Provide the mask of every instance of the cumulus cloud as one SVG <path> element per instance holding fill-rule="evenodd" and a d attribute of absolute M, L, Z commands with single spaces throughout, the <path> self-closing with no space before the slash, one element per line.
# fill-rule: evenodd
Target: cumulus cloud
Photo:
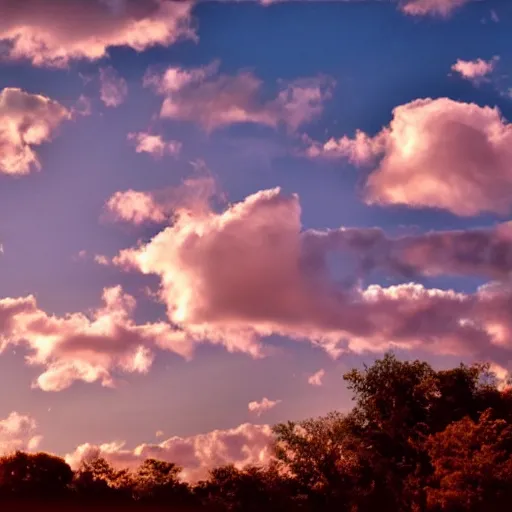
<path fill-rule="evenodd" d="M 101 0 L 25 0 L 21 2 L 14 2 L 10 0 L 0 0 L 0 42 L 7 46 L 7 57 L 14 60 L 28 60 L 36 66 L 66 67 L 70 61 L 78 59 L 94 61 L 108 56 L 109 49 L 116 47 L 129 47 L 139 52 L 155 46 L 168 46 L 180 39 L 195 37 L 191 24 L 191 16 L 192 2 L 177 2 L 173 0 L 126 0 L 115 4 Z"/>
<path fill-rule="evenodd" d="M 0 299 L 0 325 L 2 332 L 0 348 L 3 352 L 7 347 L 19 345 L 27 350 L 26 360 L 30 365 L 43 366 L 44 370 L 32 385 L 46 391 L 59 391 L 68 387 L 75 381 L 99 382 L 104 386 L 113 386 L 115 382 L 112 371 L 146 373 L 152 364 L 155 349 L 169 350 L 185 357 L 190 357 L 193 349 L 192 342 L 181 332 L 164 322 L 137 325 L 130 317 L 136 305 L 134 297 L 124 293 L 120 287 L 104 289 L 103 296 L 104 306 L 87 316 L 81 313 L 73 313 L 61 317 L 50 315 L 39 308 L 33 296 L 14 299 L 10 298 Z"/>
<path fill-rule="evenodd" d="M 477 84 L 486 79 L 486 76 L 490 74 L 494 70 L 496 65 L 500 58 L 496 56 L 487 61 L 479 58 L 472 61 L 467 61 L 460 59 L 453 65 L 451 69 L 459 74 L 463 78 Z"/>
<path fill-rule="evenodd" d="M 284 194 L 278 189 L 259 191 L 220 213 L 205 208 L 198 213 L 189 209 L 177 210 L 175 220 L 147 243 L 122 251 L 113 261 L 121 267 L 159 276 L 161 284 L 159 298 L 166 306 L 169 320 L 193 336 L 221 344 L 231 351 L 238 350 L 257 356 L 265 353 L 264 337 L 274 334 L 310 341 L 335 356 L 346 350 L 357 352 L 372 351 L 379 352 L 396 347 L 407 349 L 418 348 L 450 354 L 490 357 L 499 350 L 508 350 L 506 336 L 512 326 L 507 310 L 512 296 L 512 289 L 508 284 L 488 286 L 468 295 L 448 290 L 430 289 L 411 283 L 386 288 L 378 285 L 362 288 L 358 282 L 341 283 L 332 270 L 332 251 L 339 251 L 340 232 L 326 235 L 301 230 L 299 202 L 297 196 Z M 405 260 L 420 268 L 417 251 L 409 250 L 408 241 Z M 443 265 L 453 268 L 440 257 L 431 267 L 434 274 Z M 464 245 L 465 241 L 459 238 L 456 244 Z M 358 240 L 364 245 L 364 236 Z"/>
<path fill-rule="evenodd" d="M 22 175 L 30 173 L 34 169 L 39 169 L 41 165 L 34 147 L 50 140 L 61 123 L 70 118 L 70 112 L 57 102 L 47 97 L 28 93 L 17 88 L 5 88 L 0 91 L 0 172 L 12 175 Z"/>
<path fill-rule="evenodd" d="M 117 467 L 135 467 L 141 463 L 147 458 L 155 458 L 175 463 L 183 468 L 182 478 L 189 481 L 196 481 L 207 476 L 208 470 L 215 467 L 232 463 L 237 467 L 241 468 L 249 464 L 254 465 L 264 465 L 270 460 L 273 437 L 270 426 L 266 425 L 257 425 L 246 423 L 235 428 L 224 430 L 215 430 L 204 434 L 200 434 L 187 437 L 172 437 L 157 444 L 142 444 L 131 450 L 125 448 L 125 442 L 116 442 L 99 445 L 84 444 L 77 447 L 75 451 L 66 456 L 66 461 L 75 469 L 83 460 L 89 460 L 99 457 L 104 457 Z"/>
<path fill-rule="evenodd" d="M 282 125 L 293 131 L 317 118 L 322 112 L 325 101 L 330 98 L 334 84 L 333 80 L 327 77 L 305 78 L 281 85 L 277 96 L 271 100 L 264 100 L 261 95 L 262 82 L 250 72 L 244 71 L 232 76 L 219 73 L 219 62 L 215 62 L 208 66 L 200 68 L 185 69 L 177 67 L 170 67 L 162 74 L 147 73 L 144 82 L 146 86 L 153 87 L 157 92 L 165 97 L 160 112 L 161 117 L 193 122 L 197 123 L 208 131 L 238 123 L 254 123 L 274 127 Z"/>
<path fill-rule="evenodd" d="M 162 223 L 171 221 L 176 210 L 190 209 L 196 212 L 207 209 L 211 198 L 219 195 L 214 179 L 208 176 L 184 180 L 180 186 L 144 192 L 132 190 L 115 192 L 107 201 L 105 207 L 107 216 L 114 220 L 127 222 L 137 225 L 145 223 Z"/>
<path fill-rule="evenodd" d="M 100 68 L 99 76 L 100 78 L 100 100 L 108 107 L 118 107 L 125 101 L 128 95 L 128 88 L 126 80 L 111 66 L 104 68 Z"/>
<path fill-rule="evenodd" d="M 267 411 L 277 406 L 282 400 L 271 400 L 265 397 L 260 401 L 251 401 L 248 405 L 248 410 L 254 413 L 258 416 Z"/>
<path fill-rule="evenodd" d="M 42 438 L 37 432 L 37 422 L 31 417 L 14 411 L 9 414 L 7 418 L 0 420 L 0 455 L 4 455 L 18 450 L 25 451 L 32 451 L 36 450 Z"/>
<path fill-rule="evenodd" d="M 373 169 L 365 183 L 365 200 L 371 204 L 401 204 L 419 208 L 424 207 L 445 209 L 462 216 L 476 215 L 482 212 L 490 212 L 505 215 L 512 211 L 512 125 L 505 120 L 498 109 L 460 102 L 445 98 L 432 99 L 428 98 L 418 100 L 396 107 L 390 124 L 373 137 L 361 132 L 357 133 L 355 138 L 332 139 L 323 145 L 312 143 L 308 149 L 310 157 L 345 158 L 358 165 L 372 165 Z"/>
<path fill-rule="evenodd" d="M 325 375 L 325 370 L 321 369 L 320 369 L 308 378 L 308 382 L 310 385 L 317 386 L 322 386 L 323 384 L 322 380 Z"/>
<path fill-rule="evenodd" d="M 182 146 L 181 142 L 174 140 L 165 141 L 161 135 L 151 134 L 146 132 L 128 133 L 128 140 L 133 142 L 136 153 L 147 153 L 156 159 L 160 159 L 166 155 L 171 155 L 176 156 L 180 153 Z"/>

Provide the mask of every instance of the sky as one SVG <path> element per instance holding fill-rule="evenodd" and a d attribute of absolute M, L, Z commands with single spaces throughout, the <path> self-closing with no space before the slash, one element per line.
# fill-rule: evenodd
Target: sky
<path fill-rule="evenodd" d="M 370 363 L 391 349 L 402 359 L 424 359 L 438 368 L 487 360 L 501 379 L 511 369 L 512 171 L 512 6 L 501 0 L 308 1 L 32 0 L 0 0 L 0 381 L 0 450 L 44 450 L 63 456 L 74 467 L 88 457 L 105 456 L 115 464 L 133 466 L 150 455 L 182 464 L 185 478 L 198 479 L 214 464 L 265 463 L 270 455 L 271 425 L 289 419 L 298 420 L 353 406 L 341 375 L 348 369 Z"/>

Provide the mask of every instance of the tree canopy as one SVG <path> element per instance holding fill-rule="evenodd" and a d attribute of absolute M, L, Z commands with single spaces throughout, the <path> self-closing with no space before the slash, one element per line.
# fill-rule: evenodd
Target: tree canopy
<path fill-rule="evenodd" d="M 305 511 L 368 512 L 372 511 L 415 512 L 505 511 L 512 501 L 512 394 L 507 387 L 499 384 L 487 365 L 460 366 L 449 370 L 436 370 L 422 361 L 400 361 L 390 353 L 370 366 L 353 370 L 344 375 L 348 388 L 353 392 L 354 406 L 348 414 L 333 412 L 323 417 L 283 423 L 274 426 L 274 455 L 268 466 L 239 468 L 229 465 L 212 469 L 205 480 L 192 484 L 182 481 L 180 467 L 169 461 L 147 459 L 135 470 L 114 468 L 107 460 L 100 458 L 85 462 L 74 472 L 64 460 L 49 454 L 17 452 L 0 457 L 0 504 L 31 500 L 54 503 L 52 510 L 58 510 L 57 502 L 69 503 L 122 504 L 143 507 L 159 506 L 169 510 L 201 510 L 241 512 Z"/>

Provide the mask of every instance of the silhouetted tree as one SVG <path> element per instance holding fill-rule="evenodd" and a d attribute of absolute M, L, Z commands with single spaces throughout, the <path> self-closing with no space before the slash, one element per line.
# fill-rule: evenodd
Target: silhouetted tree
<path fill-rule="evenodd" d="M 10 511 L 16 503 L 31 498 L 39 503 L 51 502 L 52 511 L 59 511 L 58 500 L 67 500 L 61 507 L 74 509 L 81 503 L 113 509 L 118 505 L 124 510 L 129 506 L 159 510 L 198 510 L 216 512 L 375 512 L 488 512 L 509 510 L 512 499 L 512 391 L 501 388 L 487 365 L 460 366 L 449 370 L 436 371 L 428 364 L 420 361 L 402 362 L 389 354 L 369 367 L 347 373 L 344 377 L 354 394 L 355 407 L 346 414 L 334 412 L 323 417 L 276 425 L 273 430 L 275 435 L 274 458 L 263 467 L 250 466 L 240 469 L 232 465 L 212 469 L 207 479 L 192 487 L 180 480 L 181 468 L 170 462 L 147 459 L 135 471 L 115 469 L 106 459 L 98 458 L 84 462 L 74 474 L 62 459 L 44 453 L 30 454 L 19 452 L 0 458 L 0 505 Z"/>
<path fill-rule="evenodd" d="M 189 486 L 185 483 L 179 480 L 179 474 L 183 469 L 174 464 L 150 458 L 145 460 L 139 467 L 133 478 L 135 483 L 134 488 L 134 494 L 136 498 L 147 502 L 166 503 L 182 503 L 190 501 L 191 495 Z"/>
<path fill-rule="evenodd" d="M 45 453 L 37 453 L 31 454 L 18 451 L 12 454 L 0 458 L 0 494 L 7 499 L 40 499 L 59 500 L 66 497 L 69 485 L 73 477 L 73 472 L 67 463 L 61 458 Z"/>

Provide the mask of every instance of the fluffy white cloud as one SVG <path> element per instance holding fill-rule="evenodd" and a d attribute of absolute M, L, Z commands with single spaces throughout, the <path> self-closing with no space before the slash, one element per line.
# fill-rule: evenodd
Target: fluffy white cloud
<path fill-rule="evenodd" d="M 15 412 L 11 412 L 6 419 L 0 419 L 0 455 L 8 454 L 17 450 L 28 451 L 36 450 L 42 438 L 37 432 L 37 423 L 32 417 Z"/>
<path fill-rule="evenodd" d="M 94 382 L 98 381 L 105 386 L 113 386 L 115 382 L 112 372 L 147 372 L 152 364 L 155 349 L 170 350 L 184 357 L 191 357 L 193 345 L 184 333 L 164 322 L 136 325 L 130 317 L 136 305 L 134 297 L 124 293 L 120 287 L 105 288 L 103 295 L 104 306 L 96 311 L 89 317 L 81 313 L 70 314 L 60 317 L 49 315 L 38 307 L 34 296 L 14 299 L 10 298 L 0 299 L 1 352 L 11 345 L 20 345 L 27 350 L 27 364 L 44 367 L 44 371 L 38 377 L 33 385 L 47 391 L 57 391 L 67 388 L 75 381 Z"/>
<path fill-rule="evenodd" d="M 399 241 L 384 241 L 381 246 L 391 243 L 388 260 L 372 262 L 372 254 L 377 259 L 381 252 L 372 248 L 372 240 L 379 240 L 379 233 L 337 230 L 330 232 L 301 231 L 299 199 L 275 189 L 258 192 L 218 213 L 204 208 L 198 212 L 185 208 L 176 210 L 174 223 L 164 229 L 147 243 L 121 252 L 114 262 L 125 268 L 159 276 L 161 282 L 160 299 L 167 307 L 168 319 L 194 337 L 222 344 L 229 350 L 239 350 L 257 356 L 265 353 L 262 341 L 267 335 L 278 334 L 320 345 L 334 356 L 346 350 L 357 352 L 372 351 L 378 352 L 395 347 L 407 349 L 420 348 L 437 352 L 485 358 L 505 357 L 509 349 L 505 341 L 512 324 L 506 312 L 512 296 L 512 289 L 507 285 L 489 285 L 468 296 L 449 290 L 431 289 L 412 283 L 386 288 L 376 285 L 363 289 L 356 283 L 343 284 L 331 273 L 329 261 L 341 251 L 355 252 L 357 269 L 393 269 L 406 275 L 408 266 L 421 272 L 423 262 L 418 255 L 422 244 L 432 244 L 432 254 L 436 255 L 436 244 L 449 246 L 453 237 L 452 260 L 468 257 L 463 245 L 474 243 L 456 233 L 439 238 Z M 442 250 L 424 273 L 453 272 L 456 264 L 443 260 Z M 467 258 L 467 272 L 477 271 L 479 257 L 483 268 L 492 265 L 482 251 L 474 260 Z M 510 261 L 509 239 L 505 228 L 503 245 L 494 253 L 501 254 L 504 262 Z M 474 241 L 478 242 L 478 233 L 474 233 Z"/>
<path fill-rule="evenodd" d="M 375 168 L 366 181 L 365 196 L 367 203 L 388 204 L 400 204 L 416 207 L 442 208 L 463 216 L 476 215 L 482 212 L 492 212 L 505 215 L 512 211 L 512 125 L 504 119 L 498 109 L 459 102 L 447 98 L 429 99 L 416 100 L 394 108 L 392 122 L 374 137 L 359 132 L 353 140 L 343 136 L 340 140 L 332 139 L 323 145 L 312 143 L 308 149 L 308 154 L 313 157 L 346 158 L 358 165 L 371 165 Z"/>
<path fill-rule="evenodd" d="M 102 102 L 108 107 L 118 107 L 125 101 L 128 95 L 128 87 L 125 79 L 112 67 L 107 67 L 105 68 L 100 68 L 100 97 Z"/>
<path fill-rule="evenodd" d="M 139 51 L 158 45 L 169 46 L 179 39 L 195 37 L 191 24 L 191 10 L 194 2 L 178 2 L 171 0 L 126 0 L 114 3 L 101 0 L 27 0 L 21 2 L 14 2 L 10 0 L 0 0 L 0 42 L 7 44 L 8 57 L 15 60 L 26 59 L 36 66 L 66 67 L 71 60 L 82 59 L 93 61 L 107 56 L 110 48 L 123 46 Z"/>
<path fill-rule="evenodd" d="M 219 63 L 215 62 L 203 68 L 184 69 L 177 67 L 170 67 L 161 75 L 147 73 L 144 81 L 145 85 L 153 87 L 157 92 L 165 97 L 160 113 L 161 117 L 196 122 L 208 131 L 238 123 L 255 123 L 275 127 L 282 125 L 293 131 L 316 118 L 322 113 L 324 102 L 330 98 L 334 82 L 328 77 L 301 79 L 282 85 L 276 97 L 270 101 L 261 99 L 262 82 L 250 72 L 241 72 L 233 76 L 219 73 Z"/>
<path fill-rule="evenodd" d="M 180 153 L 182 146 L 181 142 L 174 140 L 165 141 L 161 135 L 152 134 L 145 132 L 140 132 L 136 133 L 128 133 L 128 140 L 134 142 L 136 153 L 147 153 L 156 159 L 160 159 L 166 155 L 171 155 L 176 156 Z"/>
<path fill-rule="evenodd" d="M 232 464 L 240 468 L 249 464 L 262 465 L 268 462 L 271 456 L 271 444 L 274 439 L 269 425 L 257 425 L 246 423 L 235 428 L 224 430 L 216 430 L 203 434 L 186 437 L 172 437 L 157 444 L 142 444 L 131 450 L 125 448 L 125 442 L 116 442 L 99 445 L 84 444 L 77 447 L 75 451 L 66 456 L 66 461 L 73 467 L 78 467 L 81 461 L 92 459 L 99 456 L 104 457 L 118 467 L 133 467 L 138 465 L 147 458 L 155 458 L 175 463 L 183 467 L 182 478 L 189 481 L 194 481 L 206 477 L 208 470 L 221 465 Z"/>
<path fill-rule="evenodd" d="M 282 400 L 271 400 L 266 397 L 265 396 L 262 400 L 258 401 L 251 401 L 248 405 L 248 410 L 254 413 L 258 416 L 267 411 L 277 406 Z"/>
<path fill-rule="evenodd" d="M 34 147 L 51 140 L 53 134 L 62 122 L 70 118 L 70 112 L 57 102 L 47 97 L 28 93 L 17 88 L 6 88 L 0 91 L 0 172 L 13 175 L 24 175 L 41 166 Z"/>

